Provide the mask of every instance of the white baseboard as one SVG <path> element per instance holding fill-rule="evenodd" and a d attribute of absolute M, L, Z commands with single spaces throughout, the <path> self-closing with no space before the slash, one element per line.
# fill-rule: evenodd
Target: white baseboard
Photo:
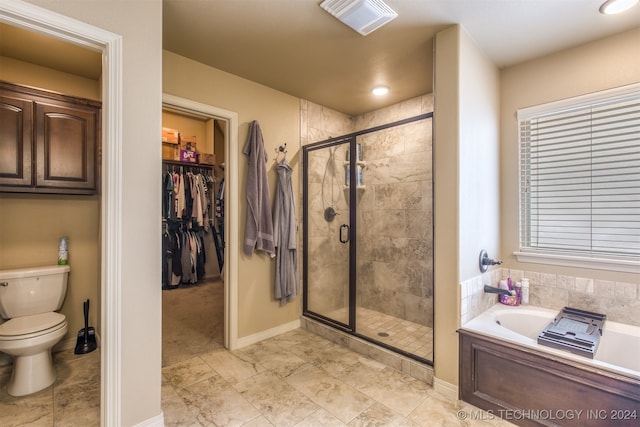
<path fill-rule="evenodd" d="M 164 421 L 163 412 L 161 411 L 160 415 L 155 416 L 135 425 L 135 427 L 164 427 Z"/>
<path fill-rule="evenodd" d="M 255 334 L 244 337 L 238 338 L 237 343 L 237 349 L 268 339 L 286 332 L 300 328 L 301 324 L 300 318 L 296 320 Z"/>
<path fill-rule="evenodd" d="M 433 382 L 433 387 L 435 391 L 450 399 L 454 400 L 458 400 L 458 386 L 444 381 L 434 377 Z"/>

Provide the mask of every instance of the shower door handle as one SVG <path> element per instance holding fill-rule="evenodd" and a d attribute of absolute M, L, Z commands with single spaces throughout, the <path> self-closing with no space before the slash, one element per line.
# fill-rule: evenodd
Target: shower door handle
<path fill-rule="evenodd" d="M 339 238 L 340 242 L 344 244 L 348 242 L 350 237 L 350 229 L 348 225 L 343 223 L 340 227 L 339 232 Z M 345 236 L 344 230 L 345 232 L 346 230 L 346 237 L 342 237 Z"/>

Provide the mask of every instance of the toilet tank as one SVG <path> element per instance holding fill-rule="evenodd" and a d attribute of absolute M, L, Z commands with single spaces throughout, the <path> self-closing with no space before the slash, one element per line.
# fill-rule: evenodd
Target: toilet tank
<path fill-rule="evenodd" d="M 0 270 L 0 316 L 5 319 L 9 319 L 19 317 L 56 311 L 60 309 L 66 294 L 68 274 L 71 268 L 67 265 L 59 266 L 54 264 L 53 266 L 6 270 Z"/>

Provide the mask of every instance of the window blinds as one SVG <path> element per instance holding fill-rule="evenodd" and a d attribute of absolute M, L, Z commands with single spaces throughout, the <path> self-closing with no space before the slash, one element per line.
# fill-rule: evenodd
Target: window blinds
<path fill-rule="evenodd" d="M 520 110 L 518 116 L 520 131 L 520 250 L 561 251 L 586 255 L 627 256 L 640 257 L 640 87 L 636 85 L 630 90 L 616 91 Z"/>

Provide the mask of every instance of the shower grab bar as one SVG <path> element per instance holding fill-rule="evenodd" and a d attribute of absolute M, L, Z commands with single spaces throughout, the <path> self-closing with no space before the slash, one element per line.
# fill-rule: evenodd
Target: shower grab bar
<path fill-rule="evenodd" d="M 344 244 L 348 242 L 350 237 L 350 229 L 348 225 L 347 224 L 343 224 L 340 226 L 339 233 L 339 241 Z M 343 238 L 343 230 L 346 230 L 346 238 Z"/>

